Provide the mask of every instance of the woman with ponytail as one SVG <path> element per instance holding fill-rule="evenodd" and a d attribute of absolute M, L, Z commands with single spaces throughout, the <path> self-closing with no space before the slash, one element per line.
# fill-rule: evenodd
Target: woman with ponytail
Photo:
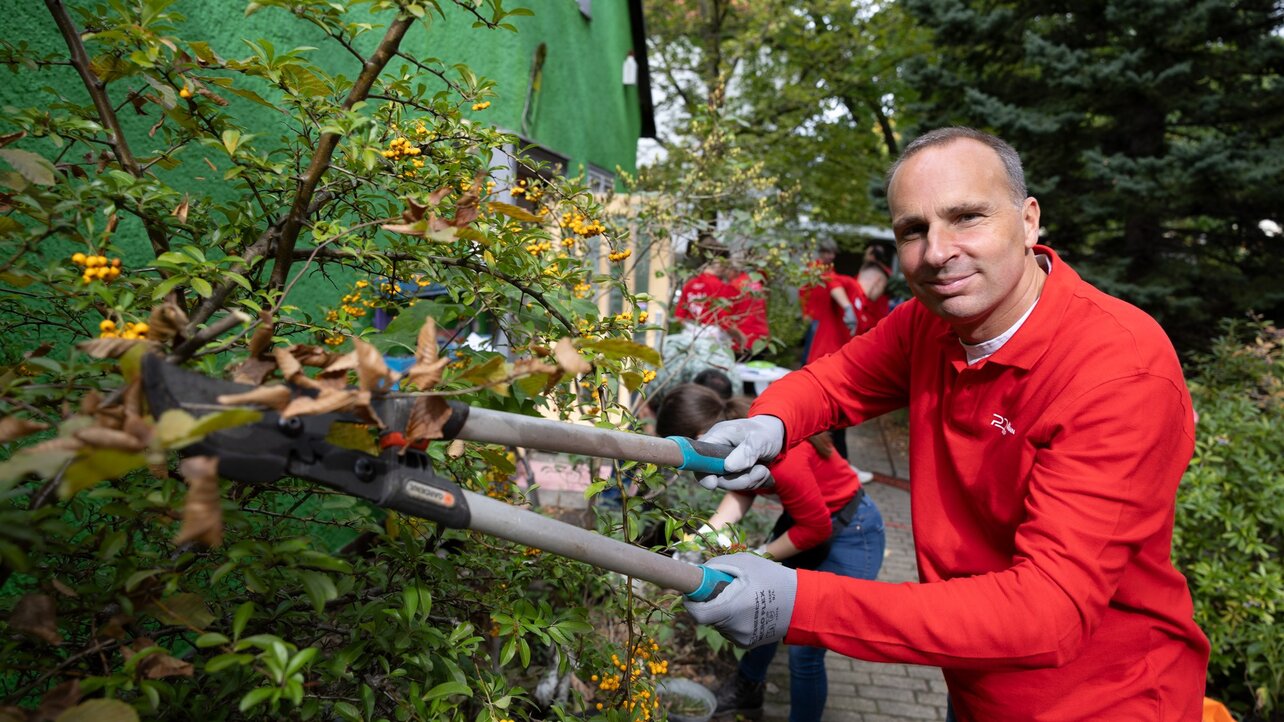
<path fill-rule="evenodd" d="M 716 531 L 741 520 L 758 494 L 777 494 L 784 509 L 772 532 L 769 542 L 755 550 L 794 568 L 824 571 L 860 579 L 876 579 L 886 546 L 882 517 L 873 501 L 866 495 L 854 470 L 834 448 L 828 434 L 819 434 L 788 451 L 770 467 L 776 486 L 749 492 L 728 492 L 708 521 L 708 530 Z M 668 392 L 657 415 L 657 435 L 698 437 L 719 421 L 745 417 L 751 400 L 744 397 L 725 399 L 711 389 L 695 384 L 683 384 Z M 778 645 L 773 644 L 749 650 L 742 658 L 736 676 L 719 687 L 716 717 L 730 719 L 735 713 L 749 717 L 761 714 L 766 673 Z M 828 691 L 823 648 L 791 646 L 789 663 L 791 682 L 791 722 L 821 719 Z"/>

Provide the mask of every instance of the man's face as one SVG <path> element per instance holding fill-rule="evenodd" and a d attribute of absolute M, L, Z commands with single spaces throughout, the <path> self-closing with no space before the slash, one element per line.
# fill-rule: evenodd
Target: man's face
<path fill-rule="evenodd" d="M 970 139 L 959 139 L 919 151 L 899 168 L 888 194 L 901 267 L 914 295 L 933 312 L 951 324 L 967 343 L 996 337 L 1019 319 L 1037 297 L 1041 274 L 1028 251 L 1038 238 L 1039 208 L 1036 199 L 1028 198 L 1016 206 L 1001 160 L 988 146 Z"/>

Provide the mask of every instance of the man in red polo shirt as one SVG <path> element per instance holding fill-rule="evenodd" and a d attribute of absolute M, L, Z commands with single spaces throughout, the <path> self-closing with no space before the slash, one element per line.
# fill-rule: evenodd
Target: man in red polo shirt
<path fill-rule="evenodd" d="M 908 146 L 889 172 L 888 195 L 900 263 L 915 297 L 838 351 L 774 383 L 755 403 L 748 419 L 720 423 L 701 438 L 737 446 L 726 460 L 727 476 L 701 478 L 702 485 L 749 489 L 768 477 L 763 463 L 822 429 L 856 424 L 896 408 L 909 407 L 913 527 L 921 584 L 889 584 L 793 570 L 751 554 L 729 555 L 709 563 L 737 577 L 714 601 L 687 604 L 693 616 L 747 647 L 773 641 L 818 645 L 865 660 L 940 666 L 944 670 L 953 713 L 958 720 L 1199 720 L 1209 645 L 1194 623 L 1190 592 L 1170 558 L 1176 488 L 1193 452 L 1192 406 L 1175 352 L 1161 328 L 1141 311 L 1088 285 L 1050 249 L 1038 245 L 1040 205 L 1027 194 L 1018 155 L 1004 141 L 968 128 L 948 128 L 929 133 Z"/>

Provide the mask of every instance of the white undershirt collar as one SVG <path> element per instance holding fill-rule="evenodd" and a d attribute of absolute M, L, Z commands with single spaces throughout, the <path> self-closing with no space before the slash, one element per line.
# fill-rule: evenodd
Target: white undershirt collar
<path fill-rule="evenodd" d="M 1001 334 L 991 339 L 974 344 L 961 343 L 965 351 L 968 366 L 973 365 L 997 352 L 1017 331 L 1029 317 L 1038 303 L 1038 297 L 1031 306 L 1016 322 Z M 1047 274 L 1051 274 L 1051 263 L 1049 258 L 1042 254 L 1036 254 L 1036 261 L 1039 267 Z"/>

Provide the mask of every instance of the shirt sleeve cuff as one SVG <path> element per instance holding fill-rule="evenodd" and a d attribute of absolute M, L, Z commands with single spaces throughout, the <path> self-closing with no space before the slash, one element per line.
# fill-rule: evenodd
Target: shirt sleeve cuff
<path fill-rule="evenodd" d="M 817 596 L 821 591 L 817 571 L 796 570 L 797 586 L 795 593 L 794 605 L 789 624 L 789 628 L 784 640 L 785 644 L 817 646 L 818 640 L 811 631 L 814 627 L 814 621 Z"/>

